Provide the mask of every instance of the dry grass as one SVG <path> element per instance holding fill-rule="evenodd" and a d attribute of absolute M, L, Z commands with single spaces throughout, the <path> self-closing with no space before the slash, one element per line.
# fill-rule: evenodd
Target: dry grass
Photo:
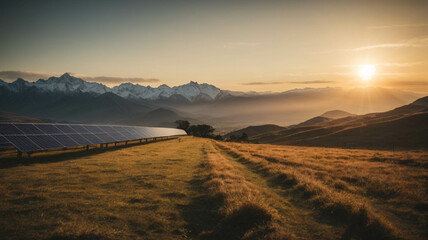
<path fill-rule="evenodd" d="M 15 166 L 8 166 L 0 170 L 0 235 L 2 239 L 173 239 L 188 238 L 187 222 L 183 217 L 182 206 L 189 204 L 192 196 L 201 194 L 190 190 L 188 182 L 193 178 L 194 170 L 204 156 L 202 150 L 202 141 L 189 138 L 180 142 L 173 140 L 101 152 L 95 152 L 70 159 L 64 156 L 55 156 L 32 158 L 33 163 Z"/>
<path fill-rule="evenodd" d="M 217 143 L 236 157 L 250 163 L 254 169 L 268 177 L 273 181 L 289 190 L 296 197 L 305 199 L 319 209 L 335 218 L 344 220 L 354 228 L 349 230 L 349 235 L 358 234 L 365 239 L 391 239 L 398 238 L 423 239 L 426 233 L 425 227 L 427 223 L 425 211 L 427 204 L 427 180 L 428 172 L 426 168 L 427 153 L 421 152 L 394 152 L 298 147 L 228 143 L 227 143 Z"/>
<path fill-rule="evenodd" d="M 227 143 L 185 136 L 181 142 L 174 140 L 102 150 L 94 149 L 88 151 L 72 150 L 65 154 L 41 153 L 26 161 L 18 162 L 14 159 L 0 159 L 0 239 L 7 239 L 295 239 L 425 239 L 427 235 L 427 152 L 390 152 Z"/>
<path fill-rule="evenodd" d="M 207 180 L 204 184 L 213 199 L 218 202 L 220 207 L 219 212 L 222 218 L 214 230 L 202 237 L 209 239 L 292 239 L 291 235 L 281 226 L 276 210 L 268 206 L 264 201 L 263 197 L 258 190 L 258 187 L 246 180 L 239 171 L 231 165 L 225 157 L 218 152 L 212 146 L 207 149 L 207 160 L 202 164 L 209 170 Z"/>

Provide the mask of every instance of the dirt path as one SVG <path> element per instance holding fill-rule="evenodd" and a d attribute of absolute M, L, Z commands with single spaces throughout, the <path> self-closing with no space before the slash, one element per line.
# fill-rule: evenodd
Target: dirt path
<path fill-rule="evenodd" d="M 308 239 L 340 239 L 340 237 L 345 231 L 344 227 L 338 226 L 330 223 L 325 219 L 320 216 L 315 215 L 312 206 L 298 201 L 285 190 L 281 187 L 271 182 L 261 174 L 255 172 L 245 160 L 235 158 L 217 146 L 214 146 L 216 150 L 228 159 L 231 164 L 242 173 L 246 180 L 256 185 L 259 190 L 263 195 L 266 203 L 273 208 L 277 210 L 280 216 L 282 224 L 291 232 L 295 234 L 297 238 Z"/>

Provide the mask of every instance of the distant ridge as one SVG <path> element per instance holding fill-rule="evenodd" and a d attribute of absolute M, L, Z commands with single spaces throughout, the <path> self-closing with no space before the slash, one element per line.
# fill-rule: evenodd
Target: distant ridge
<path fill-rule="evenodd" d="M 337 119 L 346 117 L 355 116 L 355 114 L 353 114 L 340 110 L 331 110 L 333 111 L 328 111 L 319 116 L 312 118 L 296 125 L 293 127 L 310 126 L 320 124 L 328 121 L 333 119 Z"/>
<path fill-rule="evenodd" d="M 224 137 L 228 138 L 233 135 L 237 136 L 241 136 L 243 134 L 241 133 L 245 133 L 250 137 L 254 137 L 260 134 L 264 134 L 268 133 L 283 130 L 287 128 L 279 126 L 278 125 L 270 124 L 265 124 L 267 125 L 254 126 L 250 126 L 239 130 L 233 131 L 225 135 Z"/>
<path fill-rule="evenodd" d="M 280 131 L 269 132 L 251 137 L 250 140 L 262 143 L 291 145 L 314 146 L 356 148 L 379 149 L 428 149 L 428 96 L 419 99 L 407 105 L 385 112 L 356 115 L 335 119 L 328 119 L 321 121 L 315 121 L 318 117 L 305 121 L 306 124 L 293 126 Z"/>
<path fill-rule="evenodd" d="M 0 122 L 15 122 L 28 123 L 30 122 L 35 123 L 39 123 L 48 122 L 48 121 L 30 117 L 13 113 L 4 111 L 0 111 Z"/>
<path fill-rule="evenodd" d="M 322 117 L 333 119 L 341 118 L 346 117 L 353 116 L 356 114 L 352 114 L 348 112 L 340 110 L 334 110 L 326 112 L 323 114 L 319 116 Z"/>
<path fill-rule="evenodd" d="M 0 86 L 2 86 L 13 92 L 21 92 L 33 87 L 43 92 L 79 93 L 87 93 L 100 94 L 111 93 L 127 99 L 141 99 L 150 100 L 167 99 L 179 95 L 191 102 L 201 100 L 213 100 L 222 95 L 222 91 L 215 86 L 205 83 L 201 84 L 192 81 L 187 84 L 174 87 L 170 87 L 164 84 L 154 88 L 149 86 L 143 86 L 138 84 L 128 83 L 123 83 L 118 86 L 110 88 L 100 83 L 92 82 L 88 82 L 80 78 L 75 77 L 67 73 L 65 73 L 59 77 L 51 77 L 47 80 L 41 79 L 35 82 L 29 82 L 19 78 L 10 84 L 0 80 Z"/>

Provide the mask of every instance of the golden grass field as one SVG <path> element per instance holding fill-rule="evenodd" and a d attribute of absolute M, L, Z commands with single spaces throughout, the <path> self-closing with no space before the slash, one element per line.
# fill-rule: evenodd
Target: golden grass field
<path fill-rule="evenodd" d="M 103 150 L 80 151 L 54 155 L 45 153 L 24 161 L 10 160 L 0 162 L 0 239 L 428 239 L 428 214 L 428 152 L 398 152 L 307 147 L 299 147 L 221 142 L 193 137 L 182 137 L 181 142 L 177 139 Z"/>

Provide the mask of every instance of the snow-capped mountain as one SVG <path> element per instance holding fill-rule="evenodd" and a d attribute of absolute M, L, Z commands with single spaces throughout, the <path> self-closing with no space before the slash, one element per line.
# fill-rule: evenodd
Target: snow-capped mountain
<path fill-rule="evenodd" d="M 204 83 L 205 84 L 199 84 L 195 82 L 190 82 L 190 83 L 174 87 L 170 87 L 164 84 L 156 88 L 142 86 L 138 84 L 124 83 L 118 86 L 112 88 L 112 92 L 122 97 L 127 98 L 138 98 L 154 100 L 159 99 L 172 97 L 174 95 L 180 95 L 184 97 L 190 101 L 194 101 L 198 99 L 210 100 L 214 100 L 222 91 L 215 86 Z"/>
<path fill-rule="evenodd" d="M 149 100 L 168 99 L 177 96 L 183 97 L 191 102 L 202 100 L 215 100 L 218 96 L 222 96 L 222 90 L 212 85 L 204 83 L 200 84 L 194 82 L 174 87 L 170 87 L 164 84 L 155 88 L 148 86 L 143 86 L 138 84 L 126 83 L 110 88 L 102 84 L 94 82 L 88 82 L 66 73 L 59 77 L 51 77 L 47 80 L 41 79 L 35 82 L 29 82 L 22 79 L 18 79 L 10 84 L 0 80 L 0 86 L 4 86 L 13 92 L 19 92 L 29 88 L 34 87 L 41 91 L 69 93 L 89 93 L 102 94 L 110 92 L 126 99 L 142 99 Z"/>
<path fill-rule="evenodd" d="M 35 82 L 28 82 L 21 78 L 19 78 L 15 81 L 11 83 L 7 83 L 3 81 L 1 81 L 0 85 L 4 86 L 13 92 L 19 92 L 31 87 L 35 87 L 41 91 L 60 92 L 68 93 L 79 92 L 90 92 L 98 94 L 102 94 L 110 91 L 111 89 L 104 85 L 99 83 L 91 82 L 87 82 L 79 78 L 74 77 L 66 73 L 59 77 L 51 77 L 47 80 L 41 79 Z"/>
<path fill-rule="evenodd" d="M 91 92 L 99 94 L 104 94 L 102 93 L 110 92 L 111 89 L 104 85 L 99 83 L 91 82 L 87 82 L 79 78 L 74 77 L 66 73 L 59 77 L 51 77 L 46 80 L 40 79 L 32 84 L 40 89 L 48 91 L 57 92 Z"/>

